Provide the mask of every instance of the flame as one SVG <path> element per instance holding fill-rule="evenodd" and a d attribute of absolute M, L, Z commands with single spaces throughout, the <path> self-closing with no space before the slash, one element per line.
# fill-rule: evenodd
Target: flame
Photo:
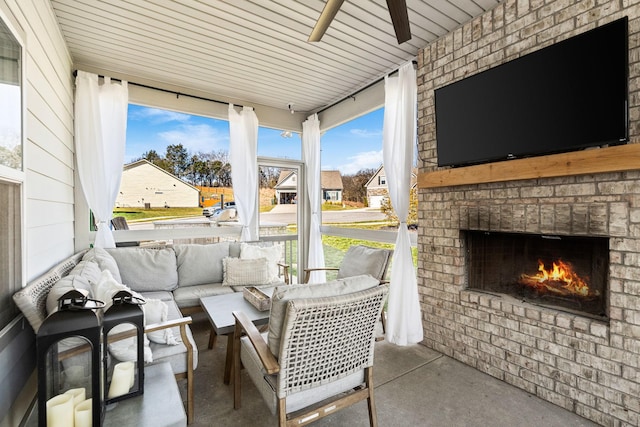
<path fill-rule="evenodd" d="M 520 283 L 533 287 L 539 291 L 547 291 L 562 295 L 573 295 L 585 297 L 599 295 L 591 291 L 585 279 L 581 278 L 574 270 L 570 263 L 559 260 L 553 262 L 551 268 L 547 269 L 544 262 L 538 260 L 538 274 L 532 276 L 523 274 L 520 279 Z"/>

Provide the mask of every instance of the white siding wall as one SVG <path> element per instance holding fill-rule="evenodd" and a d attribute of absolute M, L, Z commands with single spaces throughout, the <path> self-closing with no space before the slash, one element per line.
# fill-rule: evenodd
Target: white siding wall
<path fill-rule="evenodd" d="M 145 203 L 150 203 L 153 208 L 164 207 L 165 203 L 172 207 L 199 207 L 199 191 L 170 175 L 149 164 L 142 164 L 123 172 L 120 190 L 116 202 L 117 207 L 143 207 Z"/>
<path fill-rule="evenodd" d="M 3 10 L 15 19 L 26 35 L 26 54 L 23 62 L 26 70 L 26 81 L 24 85 L 26 96 L 25 182 L 24 186 L 25 202 L 24 210 L 27 282 L 74 252 L 74 153 L 73 130 L 73 92 L 72 61 L 58 26 L 49 2 L 44 0 L 0 0 Z"/>

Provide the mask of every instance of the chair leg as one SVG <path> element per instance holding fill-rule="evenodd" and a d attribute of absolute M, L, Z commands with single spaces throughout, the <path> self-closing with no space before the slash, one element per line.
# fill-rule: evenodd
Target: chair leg
<path fill-rule="evenodd" d="M 242 328 L 237 323 L 233 336 L 230 336 L 229 339 L 233 339 L 233 357 L 232 361 L 233 381 L 234 405 L 234 409 L 240 409 L 241 405 L 241 377 L 240 379 L 241 363 L 240 357 L 241 345 L 240 338 L 242 335 Z"/>
<path fill-rule="evenodd" d="M 277 411 L 279 422 L 279 427 L 285 427 L 287 426 L 286 405 L 286 399 L 282 398 L 284 399 L 278 399 L 278 407 Z"/>
<path fill-rule="evenodd" d="M 383 336 L 377 337 L 376 336 L 376 341 L 380 341 L 384 340 L 384 336 L 386 335 L 386 313 L 383 308 L 382 312 L 381 310 L 381 315 L 380 320 L 381 320 Z"/>
<path fill-rule="evenodd" d="M 370 427 L 377 427 L 377 414 L 375 402 L 374 397 L 374 393 L 373 374 L 372 367 L 366 369 L 365 379 L 366 385 L 369 392 L 367 400 L 369 415 Z"/>

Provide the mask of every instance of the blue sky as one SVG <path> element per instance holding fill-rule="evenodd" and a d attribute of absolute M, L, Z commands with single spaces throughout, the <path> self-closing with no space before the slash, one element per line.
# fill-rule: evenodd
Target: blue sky
<path fill-rule="evenodd" d="M 146 152 L 153 149 L 161 155 L 165 155 L 167 144 L 183 144 L 190 154 L 222 150 L 229 151 L 229 127 L 227 121 L 208 118 L 130 104 L 128 113 L 127 142 L 125 157 L 125 163 L 140 157 Z M 321 136 L 322 156 L 322 168 L 326 170 L 333 169 L 340 170 L 342 174 L 352 174 L 363 168 L 378 168 L 382 162 L 382 135 L 383 109 L 380 109 L 328 131 Z M 258 134 L 258 155 L 263 156 L 296 159 L 301 159 L 300 135 L 295 134 L 290 138 L 280 137 L 281 130 L 277 130 L 260 127 Z"/>

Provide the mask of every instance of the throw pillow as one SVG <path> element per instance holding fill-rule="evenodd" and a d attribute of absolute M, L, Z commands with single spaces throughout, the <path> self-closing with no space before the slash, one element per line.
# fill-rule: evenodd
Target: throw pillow
<path fill-rule="evenodd" d="M 148 325 L 167 321 L 168 317 L 168 307 L 165 302 L 158 299 L 146 299 L 146 303 L 142 307 L 144 312 L 145 320 L 144 318 L 145 325 Z M 150 341 L 161 344 L 176 345 L 180 343 L 175 339 L 172 329 L 168 328 L 162 330 L 146 333 L 147 336 Z"/>
<path fill-rule="evenodd" d="M 86 278 L 91 285 L 95 285 L 100 280 L 101 270 L 98 264 L 94 261 L 89 261 L 83 260 L 78 263 L 68 274 L 68 276 L 78 275 Z"/>
<path fill-rule="evenodd" d="M 109 354 L 119 361 L 137 361 L 137 351 L 136 338 L 132 337 L 113 342 L 108 344 Z M 149 340 L 145 334 L 143 344 L 144 362 L 149 363 L 153 362 L 153 356 L 152 351 L 149 345 Z M 130 324 L 120 324 L 110 330 L 110 334 L 115 334 L 128 331 L 134 327 Z"/>
<path fill-rule="evenodd" d="M 283 244 L 275 244 L 271 246 L 260 246 L 252 244 L 242 243 L 240 257 L 242 259 L 252 259 L 265 258 L 268 260 L 269 278 L 269 283 L 274 282 L 279 280 L 279 273 L 278 262 L 282 259 L 283 249 Z"/>
<path fill-rule="evenodd" d="M 268 340 L 268 346 L 273 355 L 279 356 L 281 338 L 288 301 L 292 299 L 328 297 L 343 295 L 368 289 L 379 285 L 379 281 L 368 274 L 345 279 L 341 279 L 321 284 L 305 284 L 281 286 L 276 287 L 271 298 L 271 308 L 269 321 Z"/>
<path fill-rule="evenodd" d="M 106 311 L 112 304 L 112 298 L 115 293 L 122 290 L 130 291 L 128 287 L 120 283 L 114 278 L 109 270 L 104 270 L 101 275 L 99 282 L 95 285 L 93 294 L 96 299 L 105 303 L 104 311 Z"/>
<path fill-rule="evenodd" d="M 91 285 L 89 283 L 86 278 L 76 275 L 71 276 L 66 276 L 57 281 L 49 291 L 47 295 L 46 304 L 47 314 L 50 315 L 58 310 L 58 299 L 70 290 L 77 290 L 84 294 L 87 297 L 91 297 L 92 293 Z"/>
<path fill-rule="evenodd" d="M 250 259 L 245 259 L 227 257 L 223 259 L 223 268 L 224 276 L 222 286 L 229 286 L 265 285 L 271 283 L 268 267 L 268 262 L 266 258 Z"/>
<path fill-rule="evenodd" d="M 92 261 L 96 262 L 102 271 L 109 270 L 116 281 L 122 282 L 118 265 L 113 257 L 103 248 L 96 247 L 91 249 L 83 256 L 83 260 Z"/>

